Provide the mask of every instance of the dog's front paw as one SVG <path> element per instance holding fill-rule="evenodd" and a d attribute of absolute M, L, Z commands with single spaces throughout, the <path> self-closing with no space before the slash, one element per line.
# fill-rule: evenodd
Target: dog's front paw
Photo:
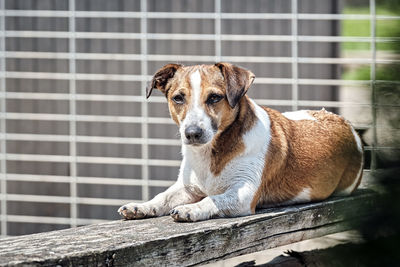
<path fill-rule="evenodd" d="M 207 215 L 198 208 L 197 205 L 193 204 L 188 204 L 190 205 L 184 205 L 176 207 L 170 211 L 170 214 L 172 218 L 176 221 L 181 222 L 191 222 L 203 220 L 207 219 Z"/>
<path fill-rule="evenodd" d="M 144 204 L 129 203 L 120 207 L 117 212 L 125 219 L 140 219 L 149 217 L 153 217 L 157 216 L 157 212 L 156 208 L 152 208 Z"/>

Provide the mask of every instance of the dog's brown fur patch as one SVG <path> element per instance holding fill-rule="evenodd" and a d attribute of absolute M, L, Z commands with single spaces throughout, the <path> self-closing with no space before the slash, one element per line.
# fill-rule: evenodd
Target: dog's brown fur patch
<path fill-rule="evenodd" d="M 222 131 L 218 134 L 213 142 L 212 146 L 211 161 L 211 171 L 215 176 L 219 175 L 228 163 L 234 158 L 240 155 L 245 149 L 243 141 L 243 137 L 245 133 L 251 129 L 255 125 L 256 117 L 253 108 L 248 99 L 245 95 L 240 101 L 236 108 L 237 110 L 235 118 L 232 123 L 224 127 Z"/>
<path fill-rule="evenodd" d="M 362 155 L 358 150 L 349 124 L 341 117 L 323 110 L 308 112 L 317 120 L 300 120 L 296 121 L 288 119 L 278 112 L 268 108 L 264 108 L 270 117 L 271 125 L 271 140 L 266 157 L 262 182 L 251 204 L 253 213 L 256 206 L 270 205 L 291 200 L 307 187 L 310 191 L 310 201 L 322 200 L 330 196 L 338 186 L 342 179 L 347 180 L 343 184 L 348 186 L 355 180 L 360 166 Z"/>

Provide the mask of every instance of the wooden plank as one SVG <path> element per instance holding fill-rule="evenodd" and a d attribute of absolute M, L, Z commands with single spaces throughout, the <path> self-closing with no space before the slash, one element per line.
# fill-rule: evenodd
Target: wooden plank
<path fill-rule="evenodd" d="M 191 265 L 209 262 L 240 255 L 353 228 L 351 222 L 364 219 L 373 209 L 375 192 L 368 190 L 358 190 L 355 195 L 345 198 L 332 198 L 323 202 L 261 210 L 255 215 L 237 218 L 214 219 L 202 222 L 190 223 L 175 223 L 169 216 L 165 217 L 132 221 L 116 221 L 64 230 L 2 239 L 0 243 L 0 266 L 23 266 L 27 265 L 40 266 L 66 265 L 79 266 L 121 266 L 154 265 L 172 266 Z"/>

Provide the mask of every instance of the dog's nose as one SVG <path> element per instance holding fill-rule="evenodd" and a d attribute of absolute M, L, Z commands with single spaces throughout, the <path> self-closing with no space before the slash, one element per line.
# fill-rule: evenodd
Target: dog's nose
<path fill-rule="evenodd" d="M 188 127 L 185 129 L 185 135 L 187 139 L 191 142 L 195 142 L 199 141 L 202 137 L 203 136 L 203 132 L 202 128 L 201 128 L 197 126 L 193 125 Z"/>

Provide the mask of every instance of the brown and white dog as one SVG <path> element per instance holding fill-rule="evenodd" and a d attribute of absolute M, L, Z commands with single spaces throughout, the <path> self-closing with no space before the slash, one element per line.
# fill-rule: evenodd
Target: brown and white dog
<path fill-rule="evenodd" d="M 178 64 L 168 64 L 156 72 L 147 91 L 148 98 L 155 87 L 166 95 L 172 119 L 177 123 L 181 137 L 183 158 L 177 182 L 165 191 L 149 201 L 141 204 L 130 203 L 121 207 L 118 211 L 125 219 L 136 219 L 170 214 L 175 221 L 197 221 L 216 217 L 239 216 L 254 214 L 256 207 L 261 207 L 318 201 L 325 199 L 333 194 L 342 195 L 351 194 L 360 183 L 363 169 L 363 150 L 361 140 L 351 125 L 342 117 L 326 111 L 301 111 L 281 113 L 272 109 L 259 106 L 245 94 L 256 76 L 252 72 L 228 63 L 218 63 L 214 65 L 183 66 Z"/>

